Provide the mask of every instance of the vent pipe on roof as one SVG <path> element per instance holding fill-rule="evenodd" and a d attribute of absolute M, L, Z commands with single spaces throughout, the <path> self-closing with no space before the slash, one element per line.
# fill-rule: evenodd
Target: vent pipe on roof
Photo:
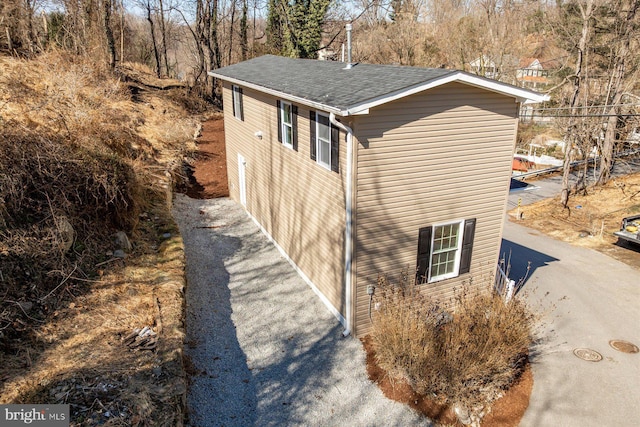
<path fill-rule="evenodd" d="M 352 51 L 351 34 L 352 28 L 353 28 L 351 23 L 347 23 L 345 27 L 347 36 L 347 63 L 344 69 L 351 69 L 355 64 L 352 63 Z"/>

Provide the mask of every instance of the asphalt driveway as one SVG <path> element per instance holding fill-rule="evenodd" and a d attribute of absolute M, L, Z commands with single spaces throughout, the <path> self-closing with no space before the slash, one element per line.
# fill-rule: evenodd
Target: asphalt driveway
<path fill-rule="evenodd" d="M 196 200 L 177 193 L 173 212 L 184 240 L 187 260 L 187 355 L 190 359 L 193 376 L 188 397 L 190 425 L 199 427 L 216 426 L 406 426 L 431 425 L 404 405 L 386 399 L 378 388 L 368 380 L 365 370 L 365 355 L 360 340 L 342 337 L 342 327 L 290 265 L 247 216 L 241 206 L 229 199 Z"/>
<path fill-rule="evenodd" d="M 533 367 L 534 385 L 529 407 L 520 426 L 561 426 L 565 427 L 610 426 L 637 426 L 640 421 L 640 353 L 630 354 L 614 350 L 609 344 L 609 340 L 618 339 L 629 341 L 640 347 L 640 269 L 636 269 L 598 252 L 584 248 L 572 246 L 506 220 L 502 252 L 511 255 L 512 263 L 511 278 L 516 279 L 523 276 L 530 261 L 531 265 L 530 275 L 523 288 L 529 300 L 544 313 L 543 340 L 535 350 Z M 577 348 L 585 348 L 597 351 L 604 357 L 601 362 L 590 362 L 577 358 L 572 351 Z"/>

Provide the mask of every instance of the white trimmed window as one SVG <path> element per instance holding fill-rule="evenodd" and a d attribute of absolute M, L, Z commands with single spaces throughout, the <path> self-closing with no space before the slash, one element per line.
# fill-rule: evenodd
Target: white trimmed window
<path fill-rule="evenodd" d="M 328 169 L 331 169 L 331 128 L 329 118 L 329 116 L 318 112 L 316 115 L 316 144 L 317 162 Z"/>
<path fill-rule="evenodd" d="M 241 88 L 235 85 L 232 85 L 232 97 L 233 113 L 234 117 L 242 121 L 243 119 L 243 98 L 242 100 L 243 93 Z"/>
<path fill-rule="evenodd" d="M 277 121 L 277 126 L 278 142 L 282 143 L 282 145 L 295 151 L 298 151 L 297 124 L 298 109 L 297 106 L 288 102 L 278 100 L 276 101 Z"/>
<path fill-rule="evenodd" d="M 280 123 L 281 127 L 280 131 L 282 136 L 282 144 L 287 147 L 293 149 L 293 115 L 292 104 L 285 102 L 280 102 Z"/>
<path fill-rule="evenodd" d="M 460 256 L 463 230 L 462 230 L 463 221 L 458 222 L 433 226 L 433 238 L 431 248 L 431 268 L 429 282 L 441 280 L 457 276 L 460 263 Z"/>
<path fill-rule="evenodd" d="M 310 110 L 310 156 L 312 160 L 335 173 L 339 173 L 340 167 L 339 157 L 340 145 L 340 132 L 337 126 L 330 124 L 329 115 L 316 111 Z"/>
<path fill-rule="evenodd" d="M 464 220 L 458 220 L 426 227 L 419 229 L 417 269 L 417 283 L 430 283 L 455 277 L 470 272 L 472 250 L 475 234 L 476 218 Z"/>

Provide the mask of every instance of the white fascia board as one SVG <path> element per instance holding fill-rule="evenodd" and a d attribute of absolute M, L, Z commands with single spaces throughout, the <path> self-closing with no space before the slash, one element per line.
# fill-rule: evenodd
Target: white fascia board
<path fill-rule="evenodd" d="M 324 104 L 312 101 L 241 80 L 217 74 L 211 71 L 207 74 L 217 78 L 283 99 L 288 100 L 320 110 L 333 113 L 340 116 L 361 115 L 369 114 L 371 108 L 452 82 L 460 82 L 494 92 L 513 97 L 522 104 L 530 104 L 544 102 L 550 99 L 549 95 L 542 94 L 489 79 L 484 78 L 463 72 L 453 72 L 437 79 L 422 83 L 351 106 L 344 110 Z"/>
<path fill-rule="evenodd" d="M 526 104 L 543 102 L 549 100 L 549 96 L 513 86 L 504 84 L 497 81 L 483 78 L 462 72 L 456 72 L 428 82 L 419 84 L 402 90 L 373 99 L 363 103 L 352 106 L 343 112 L 343 116 L 359 114 L 380 105 L 452 82 L 460 82 L 502 94 L 514 97 L 519 102 Z"/>
<path fill-rule="evenodd" d="M 499 93 L 515 97 L 519 103 L 537 103 L 550 100 L 550 96 L 514 86 L 505 84 L 495 80 L 487 79 L 467 73 L 459 72 L 457 80 L 477 87 L 487 89 Z"/>
<path fill-rule="evenodd" d="M 220 75 L 210 71 L 209 75 L 234 84 L 256 90 L 257 91 L 271 95 L 281 99 L 287 100 L 314 108 L 320 110 L 328 112 L 332 112 L 337 115 L 344 116 L 344 112 L 338 108 L 312 101 L 269 88 L 226 76 Z"/>

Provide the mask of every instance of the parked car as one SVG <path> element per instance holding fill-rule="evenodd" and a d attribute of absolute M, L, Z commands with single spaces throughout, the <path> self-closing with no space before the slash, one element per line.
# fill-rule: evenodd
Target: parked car
<path fill-rule="evenodd" d="M 636 215 L 624 218 L 623 218 L 620 231 L 619 231 L 613 233 L 620 239 L 633 243 L 640 245 L 640 215 Z"/>

